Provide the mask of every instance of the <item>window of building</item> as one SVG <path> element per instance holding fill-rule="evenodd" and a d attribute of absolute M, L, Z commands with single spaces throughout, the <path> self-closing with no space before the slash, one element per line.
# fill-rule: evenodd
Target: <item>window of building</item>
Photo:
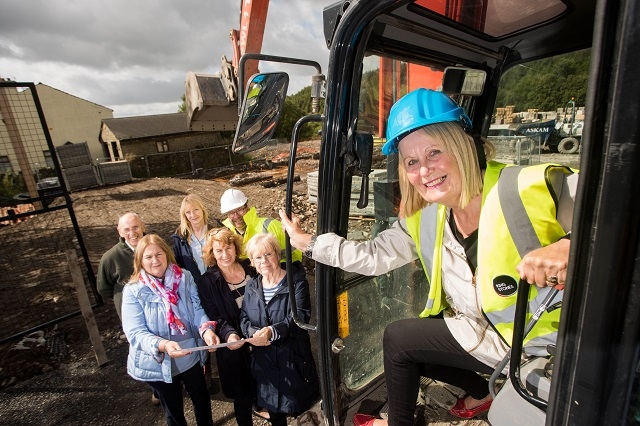
<path fill-rule="evenodd" d="M 8 156 L 0 156 L 0 174 L 8 174 L 13 172 L 13 169 Z"/>
<path fill-rule="evenodd" d="M 169 150 L 168 143 L 165 139 L 165 141 L 160 141 L 156 142 L 158 152 L 168 152 Z"/>

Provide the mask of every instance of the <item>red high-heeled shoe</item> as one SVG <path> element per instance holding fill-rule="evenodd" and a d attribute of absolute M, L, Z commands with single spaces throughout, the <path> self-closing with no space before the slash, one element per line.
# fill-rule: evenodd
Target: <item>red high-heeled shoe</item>
<path fill-rule="evenodd" d="M 458 399 L 456 403 L 449 411 L 449 413 L 457 417 L 465 419 L 469 419 L 474 417 L 489 410 L 492 403 L 492 400 L 486 402 L 476 407 L 472 408 L 466 408 L 464 403 L 465 397 L 463 397 Z"/>
<path fill-rule="evenodd" d="M 358 414 L 355 414 L 352 421 L 353 425 L 354 426 L 373 426 L 373 424 L 376 419 L 376 417 L 370 415 L 357 413 Z"/>

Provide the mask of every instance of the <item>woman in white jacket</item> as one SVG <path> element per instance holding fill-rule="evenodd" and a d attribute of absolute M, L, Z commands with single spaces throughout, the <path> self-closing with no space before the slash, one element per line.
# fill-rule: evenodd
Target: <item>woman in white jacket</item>
<path fill-rule="evenodd" d="M 210 399 L 202 367 L 206 359 L 206 351 L 189 351 L 185 348 L 219 344 L 219 340 L 214 331 L 215 323 L 210 322 L 200 304 L 196 286 L 190 273 L 177 265 L 172 251 L 163 239 L 153 233 L 140 239 L 134 255 L 134 271 L 129 284 L 124 287 L 122 313 L 123 328 L 130 345 L 127 367 L 128 372 L 134 379 L 147 382 L 159 397 L 168 425 L 187 425 L 184 413 L 182 392 L 184 388 L 188 393 L 194 406 L 194 413 L 198 425 L 213 425 Z"/>
<path fill-rule="evenodd" d="M 517 285 L 520 278 L 537 286 L 530 290 L 541 298 L 554 286 L 564 284 L 569 253 L 571 221 L 577 176 L 567 167 L 548 165 L 510 167 L 490 161 L 494 150 L 490 143 L 466 134 L 472 123 L 463 109 L 442 93 L 419 88 L 401 98 L 391 109 L 383 154 L 398 153 L 401 194 L 401 219 L 370 241 L 352 242 L 332 233 L 317 236 L 303 233 L 295 214 L 290 220 L 281 210 L 280 217 L 293 245 L 318 262 L 375 277 L 419 258 L 430 281 L 428 303 L 420 318 L 399 320 L 386 327 L 383 344 L 385 373 L 389 406 L 388 421 L 357 413 L 352 420 L 355 426 L 412 425 L 420 376 L 426 376 L 462 388 L 466 393 L 449 412 L 461 418 L 471 418 L 488 410 L 492 401 L 486 379 L 478 373 L 490 374 L 509 349 Z M 555 340 L 555 333 L 548 328 L 532 330 L 525 342 L 525 353 L 541 354 L 547 342 Z M 544 315 L 540 320 L 556 326 L 559 312 Z"/>

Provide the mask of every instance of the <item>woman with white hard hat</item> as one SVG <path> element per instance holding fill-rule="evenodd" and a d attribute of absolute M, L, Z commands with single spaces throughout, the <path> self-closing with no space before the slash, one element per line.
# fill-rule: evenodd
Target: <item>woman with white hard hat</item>
<path fill-rule="evenodd" d="M 379 275 L 419 259 L 430 282 L 428 302 L 420 317 L 396 321 L 387 326 L 383 340 L 384 364 L 389 406 L 388 420 L 362 414 L 354 416 L 353 425 L 413 425 L 420 375 L 461 387 L 466 393 L 450 410 L 450 414 L 463 418 L 472 418 L 488 410 L 492 402 L 487 380 L 478 373 L 490 374 L 507 353 L 512 336 L 513 314 L 518 282 L 522 279 L 533 285 L 529 304 L 534 307 L 557 284 L 563 285 L 567 274 L 572 213 L 578 175 L 566 167 L 546 164 L 526 167 L 509 167 L 491 160 L 495 148 L 489 142 L 468 134 L 472 123 L 464 110 L 443 93 L 419 88 L 404 96 L 391 109 L 387 129 L 387 141 L 382 148 L 384 155 L 399 152 L 399 171 L 401 194 L 401 219 L 370 241 L 362 242 L 349 241 L 333 232 L 316 236 L 303 233 L 297 217 L 288 218 L 282 210 L 280 217 L 293 246 L 302 250 L 318 262 L 365 275 Z M 525 340 L 524 352 L 533 355 L 546 354 L 546 345 L 555 342 L 560 309 L 543 315 Z"/>

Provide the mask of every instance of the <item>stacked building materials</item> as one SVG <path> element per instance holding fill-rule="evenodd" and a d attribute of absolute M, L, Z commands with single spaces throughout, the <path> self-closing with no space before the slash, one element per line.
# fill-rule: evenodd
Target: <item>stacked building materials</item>
<path fill-rule="evenodd" d="M 68 191 L 73 191 L 91 188 L 101 185 L 96 169 L 92 162 L 88 145 L 85 141 L 81 143 L 69 143 L 56 147 L 56 151 L 63 173 Z"/>
<path fill-rule="evenodd" d="M 103 185 L 115 184 L 116 183 L 128 182 L 133 180 L 130 164 L 127 160 L 122 160 L 120 161 L 114 161 L 99 163 L 98 168 L 101 180 Z"/>

